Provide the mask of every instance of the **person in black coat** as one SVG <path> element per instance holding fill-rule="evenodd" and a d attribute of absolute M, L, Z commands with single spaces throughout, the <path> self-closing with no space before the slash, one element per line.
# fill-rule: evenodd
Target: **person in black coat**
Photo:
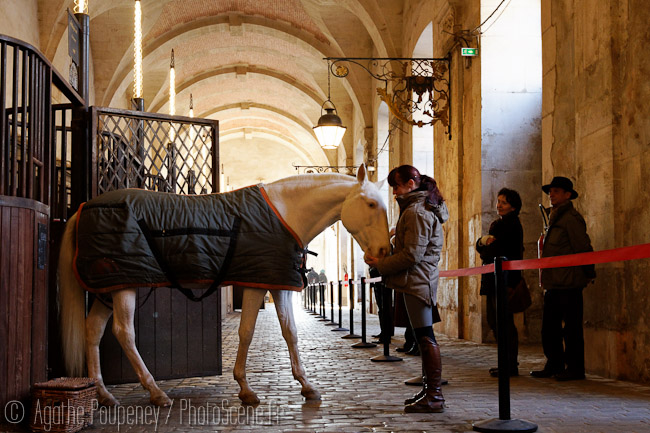
<path fill-rule="evenodd" d="M 497 211 L 499 218 L 492 222 L 488 234 L 478 239 L 476 246 L 484 265 L 493 263 L 495 257 L 505 257 L 509 260 L 521 260 L 523 256 L 523 230 L 519 218 L 522 202 L 517 191 L 503 187 L 497 194 Z M 487 318 L 488 324 L 497 339 L 496 300 L 495 280 L 493 274 L 482 274 L 480 294 L 487 296 Z M 518 336 L 513 313 L 508 313 L 509 328 L 508 333 L 509 363 L 509 376 L 518 376 Z M 520 271 L 506 271 L 506 287 L 516 287 L 522 277 Z M 498 368 L 491 368 L 488 372 L 494 377 L 498 377 Z"/>

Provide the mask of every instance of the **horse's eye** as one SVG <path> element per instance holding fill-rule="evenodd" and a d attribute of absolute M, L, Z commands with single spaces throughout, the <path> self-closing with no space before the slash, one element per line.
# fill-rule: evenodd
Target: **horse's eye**
<path fill-rule="evenodd" d="M 370 202 L 369 205 L 369 207 L 374 209 L 377 205 L 377 203 L 375 202 Z"/>

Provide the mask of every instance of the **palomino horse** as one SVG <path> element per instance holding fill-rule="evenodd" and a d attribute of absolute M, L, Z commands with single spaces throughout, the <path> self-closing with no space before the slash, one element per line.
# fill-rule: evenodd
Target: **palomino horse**
<path fill-rule="evenodd" d="M 389 248 L 386 208 L 376 185 L 368 180 L 365 168 L 362 164 L 355 178 L 339 174 L 309 174 L 290 177 L 263 186 L 269 201 L 278 215 L 304 246 L 325 229 L 340 220 L 366 253 L 376 257 L 385 255 Z M 88 376 L 98 379 L 98 400 L 105 405 L 120 404 L 104 385 L 100 368 L 99 343 L 111 314 L 113 314 L 113 332 L 138 376 L 140 383 L 150 394 L 150 401 L 157 406 L 168 406 L 172 401 L 157 385 L 144 363 L 135 345 L 134 314 L 136 307 L 136 287 L 120 288 L 110 291 L 113 305 L 112 310 L 101 302 L 94 302 L 87 317 L 85 317 L 84 289 L 76 268 L 76 248 L 79 240 L 75 229 L 81 210 L 68 221 L 62 242 L 59 266 L 59 281 L 64 359 L 69 375 L 83 374 L 83 364 L 85 355 Z M 259 285 L 244 288 L 241 320 L 239 328 L 239 345 L 233 374 L 241 389 L 239 397 L 244 404 L 256 404 L 260 401 L 246 380 L 246 361 L 260 305 L 267 290 Z M 288 346 L 293 377 L 302 385 L 301 393 L 307 400 L 320 400 L 320 394 L 307 379 L 299 357 L 291 298 L 292 290 L 273 290 L 273 297 L 283 336 Z M 209 284 L 194 285 L 190 288 L 207 288 Z M 154 193 L 136 192 L 145 195 Z"/>

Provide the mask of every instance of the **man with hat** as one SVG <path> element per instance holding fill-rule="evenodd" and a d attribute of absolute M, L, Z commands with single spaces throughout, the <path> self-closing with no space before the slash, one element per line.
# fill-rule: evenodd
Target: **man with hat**
<path fill-rule="evenodd" d="M 542 341 L 544 353 L 547 359 L 545 367 L 541 370 L 530 372 L 533 377 L 554 377 L 560 381 L 584 379 L 583 297 L 582 292 L 584 288 L 596 276 L 593 265 L 542 269 L 542 284 L 544 291 L 544 301 L 542 327 Z M 572 202 L 579 194 L 574 190 L 572 181 L 565 177 L 554 177 L 551 183 L 543 186 L 542 190 L 549 195 L 552 208 L 550 213 L 549 224 L 544 240 L 542 257 L 548 257 L 580 253 L 593 251 L 583 217 L 574 207 Z"/>

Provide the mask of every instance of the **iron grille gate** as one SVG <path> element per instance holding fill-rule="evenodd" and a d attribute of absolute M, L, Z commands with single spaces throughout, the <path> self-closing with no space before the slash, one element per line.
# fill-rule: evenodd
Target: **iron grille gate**
<path fill-rule="evenodd" d="M 103 108 L 93 108 L 92 116 L 95 134 L 93 147 L 95 160 L 92 164 L 96 189 L 92 192 L 93 197 L 107 191 L 124 188 L 140 188 L 158 191 L 185 194 L 201 194 L 218 192 L 218 165 L 217 122 L 212 120 L 168 116 L 134 111 Z"/>

